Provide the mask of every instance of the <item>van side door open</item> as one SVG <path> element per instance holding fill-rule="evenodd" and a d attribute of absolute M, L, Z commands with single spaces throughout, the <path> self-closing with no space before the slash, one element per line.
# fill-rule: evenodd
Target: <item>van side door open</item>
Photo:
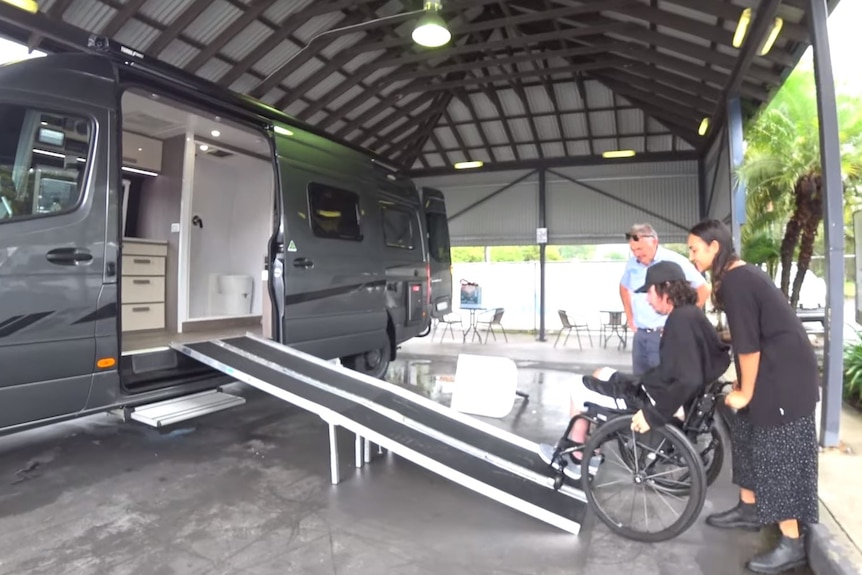
<path fill-rule="evenodd" d="M 444 196 L 441 191 L 426 187 L 421 189 L 428 237 L 429 263 L 431 275 L 431 315 L 435 318 L 441 318 L 452 311 L 452 294 L 451 249 L 447 215 Z"/>
<path fill-rule="evenodd" d="M 116 276 L 116 265 L 106 266 L 106 219 L 109 188 L 117 187 L 120 179 L 108 177 L 109 156 L 115 138 L 112 127 L 116 97 L 110 63 L 79 59 L 72 62 L 60 55 L 51 59 L 37 59 L 0 69 L 0 366 L 0 428 L 76 412 L 84 408 L 96 369 L 96 325 L 105 315 L 116 317 L 116 306 L 97 309 L 102 288 L 109 270 Z M 111 358 L 118 359 L 114 348 Z"/>

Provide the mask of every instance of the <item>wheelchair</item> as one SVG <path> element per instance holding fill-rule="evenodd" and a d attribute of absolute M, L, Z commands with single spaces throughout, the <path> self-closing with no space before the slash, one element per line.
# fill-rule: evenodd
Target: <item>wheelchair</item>
<path fill-rule="evenodd" d="M 584 385 L 590 389 L 625 402 L 626 409 L 614 409 L 587 402 L 585 412 L 572 417 L 564 433 L 555 446 L 550 466 L 555 472 L 554 489 L 573 481 L 565 472 L 566 465 L 579 465 L 568 456 L 576 451 L 582 454 L 579 470 L 579 486 L 584 492 L 590 509 L 614 533 L 634 541 L 654 543 L 675 538 L 689 528 L 700 514 L 705 501 L 707 488 L 719 475 L 724 461 L 725 447 L 730 445 L 729 430 L 718 407 L 722 402 L 724 381 L 718 380 L 706 385 L 684 404 L 684 419 L 674 418 L 671 423 L 643 434 L 630 430 L 632 417 L 649 399 L 636 379 L 623 380 L 612 386 L 591 376 L 583 376 Z M 590 422 L 586 443 L 578 444 L 569 439 L 572 428 L 580 418 Z M 670 514 L 675 517 L 666 521 L 658 517 Z"/>

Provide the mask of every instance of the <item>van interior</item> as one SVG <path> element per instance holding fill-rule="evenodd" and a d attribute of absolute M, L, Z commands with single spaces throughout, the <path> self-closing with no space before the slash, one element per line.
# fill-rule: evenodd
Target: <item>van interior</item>
<path fill-rule="evenodd" d="M 264 133 L 180 104 L 158 94 L 129 90 L 122 97 L 123 133 L 122 263 L 120 300 L 124 364 L 151 364 L 159 355 L 167 360 L 173 353 L 164 353 L 171 342 L 206 339 L 250 332 L 269 335 L 270 305 L 265 273 L 267 248 L 272 229 L 275 183 L 270 145 Z"/>

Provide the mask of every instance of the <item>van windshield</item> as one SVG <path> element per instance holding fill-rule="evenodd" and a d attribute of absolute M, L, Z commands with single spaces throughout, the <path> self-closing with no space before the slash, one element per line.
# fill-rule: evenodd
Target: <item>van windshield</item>
<path fill-rule="evenodd" d="M 445 214 L 433 212 L 427 212 L 426 216 L 429 238 L 429 250 L 432 260 L 438 263 L 448 265 L 451 263 L 450 250 L 450 241 L 447 218 Z"/>

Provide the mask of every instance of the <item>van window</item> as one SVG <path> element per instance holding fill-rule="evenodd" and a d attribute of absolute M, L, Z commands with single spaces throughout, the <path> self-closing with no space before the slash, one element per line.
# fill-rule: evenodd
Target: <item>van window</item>
<path fill-rule="evenodd" d="M 80 202 L 84 191 L 84 178 L 90 147 L 91 124 L 88 119 L 12 104 L 0 103 L 0 224 L 38 217 L 46 217 L 74 210 Z"/>
<path fill-rule="evenodd" d="M 414 237 L 413 214 L 406 210 L 390 205 L 381 205 L 384 238 L 387 246 L 391 247 L 411 250 L 415 248 L 414 241 Z"/>
<path fill-rule="evenodd" d="M 345 190 L 318 183 L 310 183 L 308 187 L 310 214 L 310 220 L 313 232 L 317 237 L 357 241 L 362 241 L 363 237 L 361 232 L 359 198 L 358 194 Z"/>
<path fill-rule="evenodd" d="M 450 240 L 447 217 L 445 213 L 441 213 L 430 211 L 426 213 L 426 221 L 428 229 L 428 243 L 430 255 L 433 260 L 438 263 L 447 265 L 451 264 L 450 247 Z"/>

